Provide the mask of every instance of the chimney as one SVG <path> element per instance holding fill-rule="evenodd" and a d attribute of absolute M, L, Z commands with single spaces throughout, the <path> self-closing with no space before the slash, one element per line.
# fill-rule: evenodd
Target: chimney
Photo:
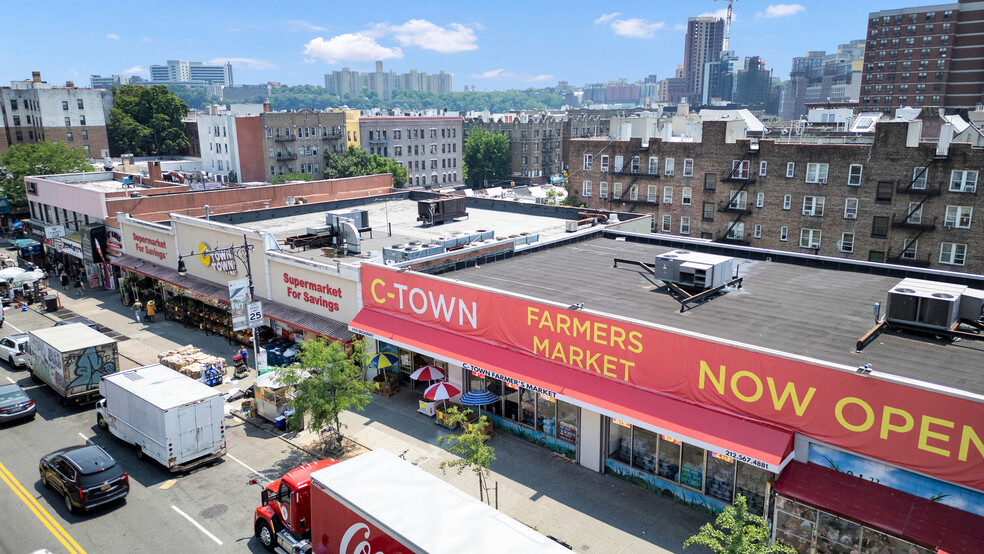
<path fill-rule="evenodd" d="M 148 164 L 148 170 L 150 182 L 151 186 L 154 186 L 155 182 L 162 180 L 162 173 L 160 163 L 160 161 L 149 161 Z"/>
<path fill-rule="evenodd" d="M 271 110 L 271 106 L 269 100 L 267 100 L 263 102 L 263 112 L 268 114 Z"/>
<path fill-rule="evenodd" d="M 73 81 L 66 81 L 65 87 L 68 89 L 73 89 L 75 88 L 74 83 Z"/>
<path fill-rule="evenodd" d="M 40 71 L 32 71 L 32 80 L 34 83 L 38 83 L 42 82 L 41 79 L 41 75 Z"/>

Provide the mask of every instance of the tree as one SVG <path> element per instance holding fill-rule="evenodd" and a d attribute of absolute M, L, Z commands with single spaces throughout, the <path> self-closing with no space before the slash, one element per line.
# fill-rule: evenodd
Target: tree
<path fill-rule="evenodd" d="M 0 155 L 0 181 L 11 205 L 16 206 L 26 205 L 24 177 L 28 176 L 87 171 L 95 169 L 88 163 L 88 154 L 81 148 L 70 148 L 63 143 L 44 142 L 19 145 L 13 145 Z"/>
<path fill-rule="evenodd" d="M 490 465 L 495 459 L 494 449 L 484 443 L 489 437 L 485 432 L 486 427 L 492 425 L 487 416 L 482 415 L 477 422 L 471 424 L 468 415 L 474 412 L 470 410 L 461 411 L 457 406 L 452 406 L 447 412 L 446 424 L 452 427 L 458 427 L 462 428 L 461 433 L 437 437 L 439 444 L 447 444 L 449 452 L 460 457 L 453 460 L 443 461 L 438 465 L 444 473 L 450 468 L 456 468 L 459 475 L 468 467 L 479 477 L 480 490 L 484 493 L 487 489 L 485 482 L 490 475 Z"/>
<path fill-rule="evenodd" d="M 303 421 L 302 417 L 307 417 L 309 430 L 320 433 L 326 431 L 340 442 L 342 426 L 338 415 L 345 410 L 362 411 L 371 399 L 372 384 L 365 379 L 363 370 L 368 360 L 362 341 L 352 343 L 351 351 L 347 351 L 339 342 L 322 339 L 304 341 L 301 345 L 298 364 L 276 370 L 278 379 L 286 385 L 294 387 L 296 394 L 289 404 L 300 417 L 293 421 Z M 295 431 L 297 426 L 292 421 Z"/>
<path fill-rule="evenodd" d="M 108 131 L 110 146 L 115 154 L 132 153 L 137 156 L 160 155 L 176 155 L 185 151 L 189 145 L 181 119 L 189 113 L 187 104 L 162 85 L 147 87 L 124 85 L 118 89 L 114 88 L 114 104 L 110 111 Z"/>
<path fill-rule="evenodd" d="M 390 173 L 393 177 L 393 186 L 397 188 L 403 188 L 408 179 L 408 174 L 407 169 L 403 167 L 395 160 L 391 158 L 387 158 L 374 155 L 376 163 L 376 169 L 375 173 L 379 174 L 384 173 Z"/>
<path fill-rule="evenodd" d="M 393 176 L 393 186 L 402 187 L 406 182 L 408 178 L 407 170 L 399 165 L 395 160 L 371 154 L 360 148 L 350 145 L 347 150 L 340 153 L 330 153 L 326 164 L 325 177 L 331 179 L 388 173 Z"/>
<path fill-rule="evenodd" d="M 708 523 L 703 525 L 697 534 L 687 539 L 683 545 L 685 549 L 695 544 L 706 547 L 716 554 L 795 554 L 795 550 L 788 546 L 778 543 L 768 544 L 770 531 L 764 518 L 747 512 L 747 501 L 743 495 L 738 494 L 733 506 L 727 507 L 716 519 L 714 525 Z"/>
<path fill-rule="evenodd" d="M 311 181 L 315 180 L 316 176 L 305 173 L 298 173 L 286 173 L 282 175 L 276 175 L 270 180 L 271 184 L 283 184 L 292 181 Z"/>
<path fill-rule="evenodd" d="M 238 183 L 238 175 L 236 171 L 235 170 L 231 170 L 227 175 L 228 182 L 232 184 L 234 184 Z"/>
<path fill-rule="evenodd" d="M 482 183 L 489 175 L 500 179 L 507 178 L 510 174 L 509 139 L 503 134 L 490 132 L 481 128 L 473 128 L 464 143 L 463 150 L 463 161 L 468 170 L 469 177 L 473 187 L 477 184 Z"/>

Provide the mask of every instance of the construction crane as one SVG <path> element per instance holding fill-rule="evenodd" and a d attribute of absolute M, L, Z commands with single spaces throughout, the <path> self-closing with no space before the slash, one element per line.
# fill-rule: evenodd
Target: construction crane
<path fill-rule="evenodd" d="M 730 34 L 730 29 L 732 18 L 733 11 L 732 7 L 735 0 L 727 0 L 728 3 L 725 21 L 726 23 L 725 32 L 723 42 L 723 50 L 729 50 Z"/>

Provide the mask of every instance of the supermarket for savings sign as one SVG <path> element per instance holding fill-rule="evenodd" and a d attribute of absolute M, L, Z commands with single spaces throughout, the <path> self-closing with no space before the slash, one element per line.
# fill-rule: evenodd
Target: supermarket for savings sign
<path fill-rule="evenodd" d="M 984 490 L 984 403 L 733 346 L 655 329 L 461 285 L 430 277 L 362 264 L 362 292 L 364 308 L 387 313 L 469 337 L 500 344 L 573 370 L 591 372 L 629 386 L 660 391 L 756 418 L 771 421 L 827 443 L 978 490 Z"/>

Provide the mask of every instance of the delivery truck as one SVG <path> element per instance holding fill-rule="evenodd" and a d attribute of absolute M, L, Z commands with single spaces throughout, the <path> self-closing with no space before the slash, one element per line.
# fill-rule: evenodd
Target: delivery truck
<path fill-rule="evenodd" d="M 254 511 L 254 534 L 269 551 L 279 552 L 349 554 L 367 552 L 376 554 L 417 553 L 446 554 L 569 553 L 569 548 L 498 511 L 440 479 L 384 450 L 375 450 L 344 461 L 323 460 L 298 467 L 266 486 L 261 493 L 261 505 Z"/>
<path fill-rule="evenodd" d="M 117 372 L 119 367 L 118 345 L 115 340 L 81 323 L 75 323 L 30 331 L 26 350 L 31 377 L 36 382 L 44 382 L 59 394 L 61 404 L 83 404 L 93 402 L 99 397 L 99 383 L 103 377 Z"/>
<path fill-rule="evenodd" d="M 136 446 L 138 459 L 151 458 L 172 471 L 184 471 L 217 460 L 225 454 L 226 446 L 224 430 L 224 398 L 215 389 L 160 364 L 155 364 L 123 371 L 104 377 L 99 386 L 103 399 L 96 404 L 98 426 L 122 440 Z"/>

